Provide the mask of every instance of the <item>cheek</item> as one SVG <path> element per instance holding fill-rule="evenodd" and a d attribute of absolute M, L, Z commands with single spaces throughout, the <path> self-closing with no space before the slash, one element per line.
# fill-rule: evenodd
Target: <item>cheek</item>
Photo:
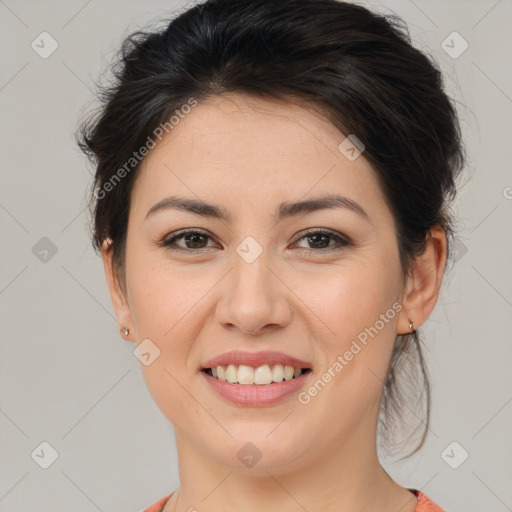
<path fill-rule="evenodd" d="M 179 366 L 181 372 L 187 371 L 187 359 L 194 340 L 199 337 L 202 326 L 202 322 L 198 320 L 207 295 L 214 283 L 205 275 L 200 278 L 188 279 L 163 272 L 155 270 L 143 272 L 132 280 L 133 297 L 131 306 L 137 328 L 137 334 L 140 339 L 150 338 L 158 347 L 160 351 L 160 360 L 170 367 Z"/>
<path fill-rule="evenodd" d="M 136 247 L 135 243 L 127 263 L 127 271 L 131 311 L 140 339 L 152 337 L 165 345 L 171 344 L 181 346 L 176 340 L 183 339 L 180 332 L 194 314 L 194 307 L 207 293 L 210 286 L 207 273 L 199 274 L 197 269 L 192 272 L 183 266 L 172 264 L 166 259 L 163 249 Z"/>
<path fill-rule="evenodd" d="M 134 279 L 134 289 L 137 296 L 133 301 L 133 309 L 136 313 L 137 331 L 140 339 L 150 339 L 158 355 L 151 364 L 146 366 L 141 361 L 141 369 L 146 386 L 154 401 L 163 413 L 175 426 L 187 428 L 187 418 L 200 417 L 205 413 L 191 395 L 189 383 L 197 377 L 197 368 L 192 366 L 194 341 L 200 337 L 202 324 L 197 318 L 203 314 L 201 298 L 206 294 L 209 288 L 203 280 L 193 280 L 186 286 L 182 280 L 177 280 L 159 272 L 147 272 L 142 275 L 137 287 Z"/>
<path fill-rule="evenodd" d="M 321 317 L 332 332 L 322 338 L 321 346 L 325 352 L 327 371 L 344 377 L 333 379 L 336 383 L 332 390 L 343 395 L 346 400 L 367 394 L 369 398 L 380 391 L 386 376 L 390 356 L 396 336 L 396 323 L 401 305 L 397 302 L 399 271 L 375 265 L 361 266 L 335 274 L 326 283 L 322 297 Z"/>
<path fill-rule="evenodd" d="M 198 320 L 204 298 L 214 283 L 210 282 L 207 275 L 187 279 L 186 274 L 159 262 L 155 261 L 142 251 L 133 251 L 127 264 L 128 286 L 130 294 L 130 307 L 138 343 L 145 342 L 149 348 L 151 363 L 147 365 L 141 359 L 141 368 L 148 390 L 158 405 L 172 404 L 174 408 L 190 407 L 190 397 L 182 387 L 197 369 L 190 366 L 189 356 L 193 346 L 193 341 L 199 337 L 202 324 Z"/>
<path fill-rule="evenodd" d="M 394 313 L 392 307 L 398 295 L 398 289 L 397 284 L 398 276 L 390 267 L 366 264 L 354 264 L 353 266 L 333 271 L 330 275 L 322 279 L 322 286 L 314 289 L 314 293 L 309 292 L 308 298 L 305 302 L 315 304 L 315 309 L 330 328 L 334 346 L 355 337 L 366 329 L 374 325 L 381 315 L 391 310 L 387 316 L 386 326 L 393 323 Z M 305 280 L 303 284 L 304 295 L 309 286 Z"/>

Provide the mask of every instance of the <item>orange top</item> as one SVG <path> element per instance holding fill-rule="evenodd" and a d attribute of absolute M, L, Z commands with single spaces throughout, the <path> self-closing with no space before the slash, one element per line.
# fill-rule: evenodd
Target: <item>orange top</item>
<path fill-rule="evenodd" d="M 417 496 L 418 502 L 414 512 L 444 512 L 446 511 L 435 503 L 427 496 L 420 491 L 413 489 L 408 489 Z M 161 499 L 146 509 L 140 512 L 162 512 L 163 508 L 170 497 L 173 493 L 170 494 Z"/>

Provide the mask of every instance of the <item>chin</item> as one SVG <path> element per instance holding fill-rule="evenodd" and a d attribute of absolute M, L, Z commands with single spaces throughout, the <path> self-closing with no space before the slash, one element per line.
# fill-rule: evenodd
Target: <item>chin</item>
<path fill-rule="evenodd" d="M 272 430 L 267 427 L 264 434 L 253 431 L 242 433 L 226 442 L 205 448 L 216 459 L 234 471 L 255 475 L 259 474 L 268 476 L 267 472 L 285 473 L 290 471 L 290 465 L 304 456 L 303 450 L 299 453 L 298 447 L 305 445 L 287 437 L 278 435 L 277 431 L 269 435 Z"/>

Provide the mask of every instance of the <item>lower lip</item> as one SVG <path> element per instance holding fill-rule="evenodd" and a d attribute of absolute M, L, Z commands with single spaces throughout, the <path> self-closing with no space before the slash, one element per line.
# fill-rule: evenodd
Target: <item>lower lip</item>
<path fill-rule="evenodd" d="M 288 397 L 298 391 L 305 384 L 312 372 L 308 371 L 297 378 L 267 385 L 248 385 L 234 384 L 212 377 L 208 373 L 201 371 L 206 380 L 218 395 L 237 405 L 242 405 L 254 407 L 272 405 Z"/>

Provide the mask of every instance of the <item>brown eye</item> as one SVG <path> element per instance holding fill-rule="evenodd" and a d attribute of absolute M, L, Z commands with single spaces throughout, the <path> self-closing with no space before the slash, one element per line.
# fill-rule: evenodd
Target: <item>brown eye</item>
<path fill-rule="evenodd" d="M 314 248 L 324 248 L 329 246 L 329 240 L 333 238 L 328 235 L 322 234 L 313 234 L 315 235 L 308 236 L 307 239 L 309 244 L 314 246 L 312 247 Z"/>
<path fill-rule="evenodd" d="M 164 239 L 160 244 L 170 250 L 187 251 L 191 252 L 192 251 L 208 248 L 207 243 L 208 239 L 212 239 L 209 235 L 201 231 L 193 230 L 188 230 L 175 235 L 169 238 Z M 177 245 L 176 242 L 183 239 L 184 246 L 182 245 Z"/>
<path fill-rule="evenodd" d="M 192 247 L 188 246 L 188 248 L 203 248 L 203 244 L 206 238 L 208 238 L 201 234 L 189 234 L 185 235 L 182 235 L 183 239 L 184 239 L 186 244 L 192 244 Z"/>
<path fill-rule="evenodd" d="M 338 250 L 346 246 L 350 245 L 350 241 L 345 237 L 340 234 L 324 230 L 314 230 L 305 233 L 298 241 L 305 240 L 309 244 L 309 248 L 304 248 L 308 253 L 317 252 L 329 252 L 333 250 Z M 329 243 L 334 240 L 334 244 Z"/>

